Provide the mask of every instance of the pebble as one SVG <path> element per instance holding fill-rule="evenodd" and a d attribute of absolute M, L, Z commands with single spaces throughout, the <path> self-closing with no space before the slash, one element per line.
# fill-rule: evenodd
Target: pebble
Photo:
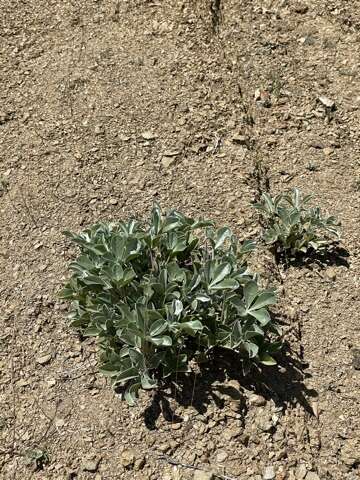
<path fill-rule="evenodd" d="M 165 453 L 171 449 L 171 446 L 168 444 L 160 444 L 158 447 L 158 448 L 161 452 Z"/>
<path fill-rule="evenodd" d="M 263 475 L 263 480 L 271 480 L 275 479 L 276 475 L 276 474 L 275 470 L 273 466 L 269 466 L 265 468 Z"/>
<path fill-rule="evenodd" d="M 194 480 L 214 480 L 214 474 L 211 472 L 206 472 L 201 470 L 197 470 L 194 472 L 193 479 Z"/>
<path fill-rule="evenodd" d="M 295 5 L 294 9 L 296 13 L 303 14 L 307 13 L 308 9 L 308 5 L 307 5 L 304 3 L 300 2 Z"/>
<path fill-rule="evenodd" d="M 51 358 L 52 360 L 52 355 L 50 354 L 46 355 L 44 355 L 36 359 L 36 362 L 41 365 L 45 365 L 50 362 Z"/>
<path fill-rule="evenodd" d="M 251 394 L 249 397 L 249 403 L 252 407 L 253 406 L 261 407 L 266 405 L 266 399 L 260 395 L 255 394 Z"/>
<path fill-rule="evenodd" d="M 307 473 L 307 469 L 305 465 L 304 464 L 300 464 L 297 466 L 296 473 L 296 480 L 304 480 L 305 477 Z"/>
<path fill-rule="evenodd" d="M 162 166 L 166 168 L 168 168 L 176 164 L 177 160 L 176 157 L 172 156 L 163 156 L 161 160 Z"/>
<path fill-rule="evenodd" d="M 168 150 L 163 153 L 164 158 L 165 157 L 173 157 L 178 155 L 181 153 L 177 150 Z"/>
<path fill-rule="evenodd" d="M 313 472 L 308 472 L 305 478 L 305 480 L 320 480 L 320 478 L 317 473 Z"/>
<path fill-rule="evenodd" d="M 120 134 L 119 136 L 118 134 L 118 139 L 121 141 L 126 142 L 130 140 L 130 137 L 125 135 Z"/>
<path fill-rule="evenodd" d="M 157 138 L 158 136 L 152 132 L 150 131 L 146 131 L 141 134 L 141 135 L 144 140 L 153 140 Z"/>
<path fill-rule="evenodd" d="M 173 430 L 177 430 L 181 429 L 182 425 L 181 423 L 173 423 L 171 427 Z"/>
<path fill-rule="evenodd" d="M 241 428 L 237 428 L 233 429 L 228 428 L 228 429 L 224 431 L 223 436 L 225 440 L 229 441 L 241 435 L 243 432 Z"/>
<path fill-rule="evenodd" d="M 325 96 L 320 96 L 319 98 L 318 96 L 318 101 L 322 104 L 327 108 L 332 110 L 333 109 L 335 108 L 335 101 Z"/>
<path fill-rule="evenodd" d="M 352 363 L 355 370 L 360 370 L 360 349 L 358 348 L 353 348 L 352 351 L 352 357 L 353 355 Z"/>
<path fill-rule="evenodd" d="M 135 450 L 131 449 L 125 449 L 127 450 L 123 450 L 120 456 L 120 464 L 126 468 L 128 468 L 134 465 L 136 456 L 136 454 Z"/>
<path fill-rule="evenodd" d="M 245 135 L 234 135 L 232 138 L 232 142 L 241 145 L 248 146 L 249 144 L 249 137 Z"/>
<path fill-rule="evenodd" d="M 334 149 L 330 147 L 325 147 L 323 150 L 323 152 L 325 156 L 329 156 L 334 153 Z"/>
<path fill-rule="evenodd" d="M 82 470 L 84 471 L 91 472 L 93 473 L 97 471 L 101 458 L 95 458 L 97 457 L 93 458 L 90 458 L 85 460 L 82 465 Z"/>
<path fill-rule="evenodd" d="M 95 136 L 96 135 L 102 135 L 104 133 L 104 129 L 102 125 L 96 125 L 94 129 Z"/>
<path fill-rule="evenodd" d="M 333 281 L 337 280 L 336 279 L 337 273 L 335 268 L 331 267 L 330 267 L 326 270 L 325 274 L 328 280 Z"/>
<path fill-rule="evenodd" d="M 216 461 L 219 463 L 221 463 L 225 461 L 228 457 L 228 453 L 224 451 L 219 451 L 216 456 Z"/>

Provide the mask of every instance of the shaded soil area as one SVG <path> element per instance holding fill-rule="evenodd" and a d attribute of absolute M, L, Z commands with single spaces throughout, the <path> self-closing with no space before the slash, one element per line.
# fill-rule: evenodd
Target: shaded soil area
<path fill-rule="evenodd" d="M 192 479 L 196 468 L 230 479 L 323 480 L 356 480 L 360 473 L 360 373 L 359 369 L 360 235 L 359 231 L 360 179 L 359 133 L 360 111 L 360 2 L 271 0 L 148 0 L 30 1 L 1 0 L 0 29 L 0 354 L 0 457 L 1 479 Z M 286 344 L 278 366 L 256 371 L 244 378 L 237 361 L 227 359 L 227 370 L 222 369 L 217 358 L 203 371 L 160 394 L 143 393 L 137 406 L 131 409 L 117 397 L 97 371 L 96 344 L 91 340 L 82 341 L 66 325 L 67 306 L 57 300 L 57 294 L 67 276 L 68 263 L 76 253 L 62 234 L 63 229 L 77 231 L 99 220 L 146 216 L 155 199 L 164 207 L 175 207 L 190 215 L 211 218 L 234 229 L 240 238 L 259 238 L 261 231 L 252 203 L 265 188 L 274 194 L 295 186 L 314 195 L 314 202 L 341 219 L 346 259 L 292 266 L 278 272 L 271 254 L 261 247 L 251 266 L 281 292 L 276 314 L 284 325 Z"/>

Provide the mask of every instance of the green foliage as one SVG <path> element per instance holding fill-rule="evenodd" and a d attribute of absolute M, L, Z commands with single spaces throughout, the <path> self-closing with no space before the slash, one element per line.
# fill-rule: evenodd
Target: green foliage
<path fill-rule="evenodd" d="M 71 325 L 86 335 L 98 337 L 102 373 L 110 378 L 114 386 L 126 386 L 125 399 L 133 405 L 138 389 L 156 389 L 158 382 L 176 372 L 187 372 L 189 361 L 205 354 L 217 346 L 238 351 L 245 360 L 253 359 L 268 364 L 275 363 L 270 354 L 280 345 L 272 340 L 280 333 L 270 318 L 267 307 L 276 302 L 274 290 L 260 290 L 255 277 L 246 268 L 246 257 L 255 247 L 251 240 L 240 244 L 229 228 L 215 229 L 213 222 L 191 219 L 174 210 L 162 214 L 159 205 L 154 205 L 148 226 L 135 221 L 96 224 L 79 235 L 65 232 L 80 248 L 82 254 L 71 265 L 72 277 L 60 296 L 72 302 Z"/>
<path fill-rule="evenodd" d="M 33 448 L 35 449 L 30 449 L 25 452 L 25 460 L 28 466 L 29 465 L 33 465 L 36 471 L 37 470 L 41 470 L 45 467 L 44 466 L 48 464 L 50 460 L 48 452 L 44 449 L 40 448 Z"/>
<path fill-rule="evenodd" d="M 290 192 L 286 193 L 282 193 L 273 198 L 264 192 L 260 202 L 255 205 L 267 224 L 264 235 L 264 239 L 267 244 L 271 244 L 275 246 L 277 250 L 291 256 L 293 256 L 299 253 L 306 254 L 312 250 L 317 251 L 326 249 L 333 241 L 339 238 L 338 223 L 333 216 L 323 217 L 319 207 L 309 208 L 309 203 L 312 197 L 311 195 L 303 196 L 296 187 Z"/>

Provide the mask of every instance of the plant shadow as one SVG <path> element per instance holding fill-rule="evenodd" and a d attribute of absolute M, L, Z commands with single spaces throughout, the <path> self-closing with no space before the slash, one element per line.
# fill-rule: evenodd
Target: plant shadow
<path fill-rule="evenodd" d="M 171 381 L 166 384 L 153 395 L 151 404 L 143 412 L 145 424 L 149 430 L 155 430 L 157 420 L 162 413 L 165 420 L 174 423 L 182 422 L 182 417 L 177 416 L 171 406 L 193 407 L 200 414 L 205 414 L 210 404 L 214 403 L 220 410 L 225 406 L 224 395 L 229 397 L 238 404 L 238 413 L 245 417 L 247 411 L 244 390 L 261 395 L 267 400 L 272 399 L 278 407 L 286 408 L 290 405 L 300 404 L 305 411 L 312 415 L 314 414 L 308 399 L 317 397 L 317 391 L 308 389 L 304 384 L 304 379 L 311 376 L 304 372 L 308 365 L 306 364 L 292 352 L 289 344 L 285 343 L 282 352 L 277 355 L 277 366 L 253 366 L 250 372 L 244 374 L 242 358 L 234 352 L 222 349 L 214 349 L 212 356 L 208 362 L 202 366 L 197 374 L 185 375 L 179 375 L 176 381 Z M 229 380 L 236 380 L 240 387 L 236 388 Z"/>
<path fill-rule="evenodd" d="M 311 250 L 306 254 L 297 254 L 294 258 L 289 258 L 285 253 L 273 250 L 275 260 L 278 265 L 282 265 L 287 270 L 290 266 L 300 268 L 307 268 L 311 269 L 315 266 L 319 267 L 323 269 L 330 266 L 342 266 L 349 268 L 348 258 L 350 257 L 350 253 L 345 248 L 338 245 L 334 245 L 326 251 L 319 251 Z"/>

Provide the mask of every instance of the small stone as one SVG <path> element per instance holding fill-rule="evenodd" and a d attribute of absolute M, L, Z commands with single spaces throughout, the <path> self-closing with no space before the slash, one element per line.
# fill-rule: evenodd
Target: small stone
<path fill-rule="evenodd" d="M 225 440 L 229 441 L 239 436 L 243 433 L 243 430 L 240 428 L 234 428 L 232 429 L 228 428 L 228 429 L 224 431 L 223 436 Z"/>
<path fill-rule="evenodd" d="M 41 365 L 45 365 L 50 362 L 51 358 L 52 360 L 52 355 L 50 354 L 46 355 L 44 355 L 36 359 L 36 362 Z"/>
<path fill-rule="evenodd" d="M 266 405 L 266 399 L 260 395 L 255 394 L 251 394 L 249 397 L 249 404 L 252 406 L 261 407 Z"/>
<path fill-rule="evenodd" d="M 305 480 L 320 480 L 320 478 L 317 473 L 313 472 L 308 472 L 305 478 Z"/>
<path fill-rule="evenodd" d="M 120 135 L 122 134 L 118 135 L 118 139 L 123 142 L 126 142 L 130 140 L 130 137 L 125 135 Z"/>
<path fill-rule="evenodd" d="M 168 444 L 160 444 L 158 447 L 158 448 L 161 452 L 165 453 L 171 449 L 171 446 Z"/>
<path fill-rule="evenodd" d="M 120 463 L 121 463 L 123 467 L 128 468 L 132 467 L 134 465 L 136 457 L 136 451 L 132 449 L 125 449 L 127 450 L 123 450 L 120 456 Z"/>
<path fill-rule="evenodd" d="M 307 473 L 307 469 L 305 465 L 304 464 L 300 464 L 297 466 L 296 473 L 296 480 L 304 480 L 305 477 Z"/>
<path fill-rule="evenodd" d="M 63 427 L 65 424 L 65 420 L 60 418 L 58 419 L 56 419 L 55 422 L 55 426 L 59 428 Z"/>
<path fill-rule="evenodd" d="M 102 135 L 104 133 L 104 129 L 102 125 L 100 124 L 95 126 L 94 131 L 95 135 Z"/>
<path fill-rule="evenodd" d="M 216 456 L 216 459 L 217 463 L 223 463 L 228 457 L 228 453 L 224 451 L 219 451 Z"/>
<path fill-rule="evenodd" d="M 134 465 L 134 470 L 137 471 L 142 470 L 145 465 L 146 461 L 145 456 L 141 455 L 143 456 L 138 456 L 138 458 L 136 458 Z"/>
<path fill-rule="evenodd" d="M 214 480 L 214 474 L 211 472 L 206 472 L 201 470 L 197 470 L 194 472 L 193 479 L 194 480 Z"/>
<path fill-rule="evenodd" d="M 311 147 L 315 149 L 322 149 L 322 151 L 325 147 L 325 145 L 319 140 L 315 140 L 309 143 L 309 147 Z"/>
<path fill-rule="evenodd" d="M 114 198 L 111 198 L 109 201 L 110 204 L 113 205 L 117 205 L 118 203 L 118 199 Z"/>
<path fill-rule="evenodd" d="M 176 164 L 177 162 L 177 161 L 176 157 L 163 156 L 161 162 L 163 167 L 168 168 Z"/>
<path fill-rule="evenodd" d="M 84 471 L 91 472 L 93 473 L 97 471 L 101 458 L 98 458 L 94 457 L 85 460 L 82 465 L 82 470 Z"/>
<path fill-rule="evenodd" d="M 152 132 L 150 131 L 146 131 L 141 134 L 141 135 L 144 140 L 155 140 L 158 136 Z"/>
<path fill-rule="evenodd" d="M 21 379 L 17 382 L 17 385 L 20 387 L 24 387 L 29 385 L 30 383 L 30 381 L 29 380 Z"/>
<path fill-rule="evenodd" d="M 267 466 L 264 471 L 263 476 L 263 480 L 271 480 L 275 479 L 276 475 L 276 474 L 275 470 L 273 466 Z"/>
<path fill-rule="evenodd" d="M 171 427 L 173 430 L 177 430 L 181 429 L 182 425 L 181 423 L 173 423 Z"/>
<path fill-rule="evenodd" d="M 261 90 L 258 88 L 257 88 L 254 93 L 254 100 L 257 101 L 261 100 Z"/>
<path fill-rule="evenodd" d="M 334 149 L 330 147 L 325 147 L 323 150 L 323 152 L 325 156 L 329 156 L 334 153 Z"/>
<path fill-rule="evenodd" d="M 331 267 L 330 267 L 326 270 L 325 274 L 328 280 L 333 281 L 337 280 L 336 279 L 337 273 L 335 268 Z"/>
<path fill-rule="evenodd" d="M 249 137 L 245 135 L 239 134 L 238 135 L 234 135 L 232 138 L 232 142 L 237 144 L 240 145 L 249 146 L 250 140 L 249 142 Z"/>
<path fill-rule="evenodd" d="M 307 5 L 304 3 L 300 2 L 295 5 L 294 10 L 296 13 L 303 14 L 307 13 L 308 9 L 308 5 Z"/>
<path fill-rule="evenodd" d="M 360 370 L 360 349 L 358 348 L 353 348 L 352 351 L 352 357 L 353 355 L 352 363 L 355 370 Z"/>
<path fill-rule="evenodd" d="M 335 109 L 335 101 L 325 96 L 320 96 L 319 98 L 318 96 L 318 101 L 327 108 L 331 110 Z"/>
<path fill-rule="evenodd" d="M 341 449 L 341 460 L 347 467 L 351 468 L 355 466 L 360 464 L 360 442 L 356 439 L 349 439 Z"/>
<path fill-rule="evenodd" d="M 165 157 L 173 157 L 178 155 L 181 153 L 177 150 L 168 150 L 163 153 L 164 158 Z"/>

